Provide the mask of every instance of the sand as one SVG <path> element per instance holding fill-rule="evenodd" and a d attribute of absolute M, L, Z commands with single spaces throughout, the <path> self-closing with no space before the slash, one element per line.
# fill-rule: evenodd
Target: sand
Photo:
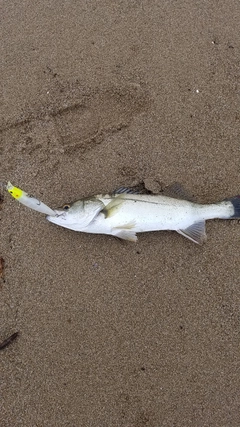
<path fill-rule="evenodd" d="M 22 206 L 5 193 L 1 208 L 1 247 L 2 267 L 0 293 L 0 341 L 19 330 L 17 339 L 0 352 L 0 401 L 1 427 L 79 427 L 108 427 L 239 426 L 240 412 L 239 335 L 240 273 L 239 252 L 239 221 L 210 221 L 207 225 L 208 242 L 200 247 L 174 232 L 143 233 L 136 244 L 119 241 L 111 237 L 77 233 L 48 223 L 43 216 Z M 240 9 L 238 0 L 190 1 L 126 1 L 17 1 L 1 2 L 1 102 L 0 106 L 1 156 L 0 182 L 10 181 L 54 207 L 93 194 L 109 192 L 122 185 L 128 186 L 143 181 L 148 189 L 155 191 L 176 181 L 181 182 L 201 202 L 217 201 L 239 193 L 239 113 Z"/>

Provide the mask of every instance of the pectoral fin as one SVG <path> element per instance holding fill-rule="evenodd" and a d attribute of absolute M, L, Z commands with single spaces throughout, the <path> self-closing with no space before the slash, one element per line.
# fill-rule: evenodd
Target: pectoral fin
<path fill-rule="evenodd" d="M 178 233 L 184 236 L 194 242 L 198 244 L 203 244 L 206 239 L 205 225 L 205 221 L 200 221 L 202 222 L 195 223 L 191 225 L 191 226 L 184 230 L 177 230 Z"/>
<path fill-rule="evenodd" d="M 124 201 L 121 195 L 120 195 L 116 197 L 102 209 L 102 212 L 105 216 L 105 218 L 108 218 L 113 216 L 118 210 L 120 206 Z"/>

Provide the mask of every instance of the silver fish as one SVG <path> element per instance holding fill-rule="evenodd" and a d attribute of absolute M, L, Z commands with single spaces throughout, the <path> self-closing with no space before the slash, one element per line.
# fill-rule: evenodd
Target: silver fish
<path fill-rule="evenodd" d="M 167 190 L 174 196 L 162 194 L 158 195 L 148 194 L 139 194 L 135 189 L 123 188 L 118 190 L 111 195 L 99 195 L 84 199 L 65 205 L 61 208 L 54 210 L 55 216 L 47 215 L 47 220 L 60 226 L 73 230 L 82 232 L 113 235 L 119 238 L 135 242 L 137 239 L 136 233 L 164 230 L 174 230 L 196 243 L 201 244 L 206 240 L 205 221 L 211 219 L 229 219 L 240 218 L 240 195 L 234 197 L 217 203 L 209 204 L 199 204 L 192 201 L 180 198 L 186 194 L 180 186 L 175 184 Z"/>

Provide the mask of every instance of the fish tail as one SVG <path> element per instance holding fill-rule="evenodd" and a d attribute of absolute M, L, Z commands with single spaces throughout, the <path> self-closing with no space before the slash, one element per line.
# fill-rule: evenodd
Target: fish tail
<path fill-rule="evenodd" d="M 235 196 L 231 198 L 227 199 L 227 201 L 231 202 L 234 210 L 233 214 L 229 217 L 232 218 L 240 218 L 240 195 L 236 195 L 238 196 Z"/>
<path fill-rule="evenodd" d="M 222 201 L 214 204 L 206 205 L 198 205 L 198 210 L 200 213 L 200 219 L 206 220 L 213 219 L 235 219 L 240 218 L 240 195 L 230 198 L 225 199 Z"/>

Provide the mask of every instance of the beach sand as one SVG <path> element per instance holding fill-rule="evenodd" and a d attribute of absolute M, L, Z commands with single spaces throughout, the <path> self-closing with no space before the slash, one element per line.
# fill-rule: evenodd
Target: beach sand
<path fill-rule="evenodd" d="M 200 247 L 174 232 L 141 233 L 136 244 L 120 241 L 108 236 L 82 234 L 55 226 L 46 221 L 44 216 L 20 205 L 5 192 L 1 208 L 0 341 L 19 330 L 17 339 L 0 352 L 0 403 L 1 427 L 79 427 L 150 427 L 197 426 L 238 427 L 240 418 L 239 333 L 239 308 L 240 304 L 239 221 L 210 221 L 207 225 L 208 242 Z M 180 182 L 201 202 L 217 201 L 240 193 L 239 180 L 240 163 L 239 122 L 240 9 L 238 0 L 201 1 L 85 1 L 1 1 L 1 102 L 0 106 L 1 156 L 0 182 L 10 181 L 54 208 L 89 195 L 110 192 L 122 185 L 130 186 L 143 181 L 147 188 L 155 192 L 176 181 Z"/>

